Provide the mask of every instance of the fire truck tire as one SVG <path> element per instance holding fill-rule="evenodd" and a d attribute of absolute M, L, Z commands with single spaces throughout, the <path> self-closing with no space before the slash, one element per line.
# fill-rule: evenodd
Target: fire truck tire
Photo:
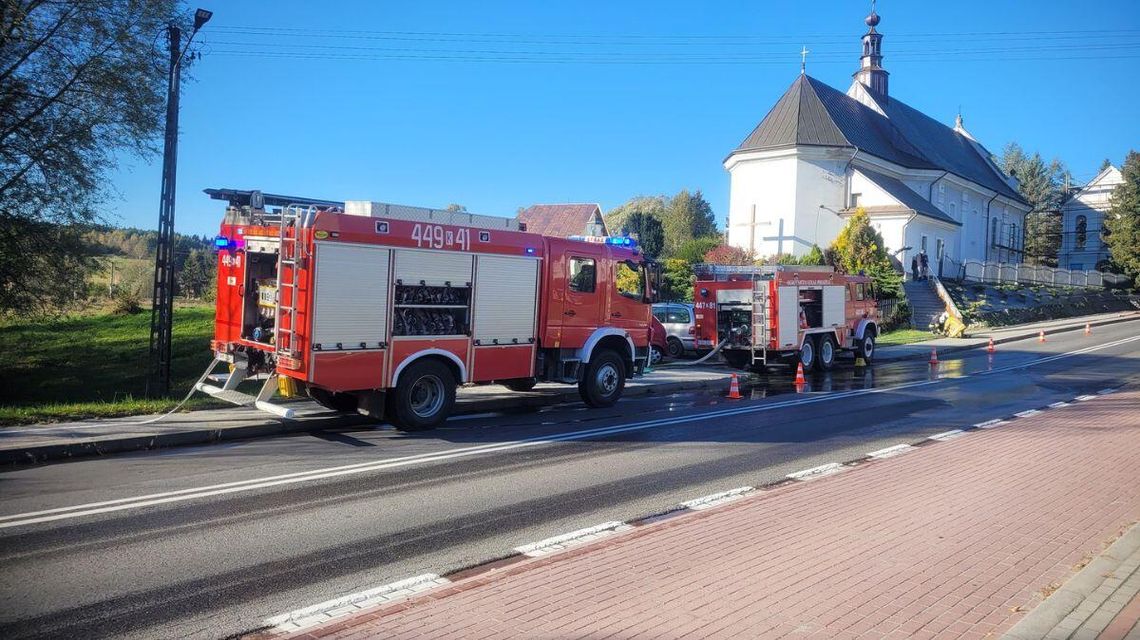
<path fill-rule="evenodd" d="M 856 351 L 857 356 L 862 358 L 866 363 L 870 364 L 875 353 L 876 347 L 876 339 L 873 331 L 868 330 L 861 339 L 857 340 Z"/>
<path fill-rule="evenodd" d="M 580 395 L 587 405 L 598 408 L 611 406 L 616 403 L 622 394 L 626 379 L 625 364 L 620 356 L 612 350 L 607 349 L 596 353 L 587 366 L 585 373 L 579 385 Z"/>
<path fill-rule="evenodd" d="M 816 364 L 817 355 L 816 342 L 811 336 L 807 336 L 803 341 L 801 348 L 798 353 L 798 362 L 802 364 L 805 371 L 811 370 Z"/>
<path fill-rule="evenodd" d="M 502 385 L 515 392 L 527 392 L 533 390 L 536 385 L 537 381 L 535 378 L 521 378 L 517 379 L 505 380 L 500 382 Z"/>
<path fill-rule="evenodd" d="M 669 337 L 667 341 L 667 355 L 672 358 L 676 359 L 682 357 L 685 351 L 684 346 L 680 339 L 673 337 Z"/>
<path fill-rule="evenodd" d="M 331 410 L 343 413 L 355 413 L 358 406 L 358 400 L 355 394 L 331 392 L 327 390 L 319 388 L 310 388 L 308 392 L 310 397 L 321 406 Z"/>
<path fill-rule="evenodd" d="M 450 369 L 443 363 L 432 359 L 422 359 L 409 366 L 401 373 L 397 385 L 388 398 L 391 422 L 398 428 L 405 431 L 414 431 L 427 429 L 437 426 L 445 421 L 451 412 L 455 400 L 456 386 L 455 378 Z"/>
<path fill-rule="evenodd" d="M 817 345 L 816 368 L 820 372 L 831 370 L 834 365 L 836 357 L 838 351 L 838 347 L 834 337 L 830 335 L 823 335 L 819 337 Z"/>

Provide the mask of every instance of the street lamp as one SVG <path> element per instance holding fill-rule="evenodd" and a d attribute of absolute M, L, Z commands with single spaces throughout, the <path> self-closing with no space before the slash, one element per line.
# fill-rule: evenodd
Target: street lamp
<path fill-rule="evenodd" d="M 150 364 L 146 387 L 147 396 L 165 395 L 169 392 L 172 330 L 174 271 L 174 224 L 176 181 L 177 143 L 180 78 L 180 64 L 194 36 L 212 17 L 212 12 L 199 8 L 194 15 L 193 30 L 183 47 L 181 40 L 181 29 L 172 22 L 167 29 L 170 59 L 168 77 L 162 182 L 159 217 L 159 231 L 156 251 L 150 341 Z"/>

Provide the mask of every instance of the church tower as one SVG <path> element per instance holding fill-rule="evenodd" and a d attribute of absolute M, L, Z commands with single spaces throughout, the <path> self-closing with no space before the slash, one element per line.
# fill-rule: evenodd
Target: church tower
<path fill-rule="evenodd" d="M 877 98 L 884 100 L 888 98 L 888 72 L 882 68 L 882 35 L 876 31 L 876 27 L 880 22 L 880 17 L 876 12 L 872 1 L 872 9 L 870 14 L 865 18 L 865 22 L 869 28 L 868 32 L 862 37 L 862 54 L 860 60 L 860 68 L 853 76 L 855 81 L 861 84 Z"/>

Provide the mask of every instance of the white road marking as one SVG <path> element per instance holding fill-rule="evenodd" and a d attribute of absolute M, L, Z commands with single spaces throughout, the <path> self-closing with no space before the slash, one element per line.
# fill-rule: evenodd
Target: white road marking
<path fill-rule="evenodd" d="M 946 441 L 966 435 L 966 432 L 961 429 L 955 429 L 937 434 L 929 437 L 930 440 L 942 441 Z"/>
<path fill-rule="evenodd" d="M 1048 405 L 1048 407 L 1053 409 L 1062 408 L 1070 406 L 1070 403 L 1061 401 L 1063 402 L 1055 402 Z"/>
<path fill-rule="evenodd" d="M 788 474 L 786 477 L 793 480 L 806 481 L 812 480 L 841 472 L 845 468 L 841 463 L 833 462 Z"/>
<path fill-rule="evenodd" d="M 340 616 L 356 612 L 362 609 L 397 600 L 443 585 L 450 584 L 450 580 L 429 573 L 367 590 L 342 596 L 266 619 L 262 625 L 281 631 L 294 631 L 326 622 Z"/>
<path fill-rule="evenodd" d="M 867 456 L 871 458 L 880 459 L 888 458 L 903 454 L 916 449 L 915 447 L 909 444 L 900 444 L 896 445 L 868 453 Z"/>
<path fill-rule="evenodd" d="M 1007 424 L 1007 421 L 1000 419 L 993 419 L 972 425 L 975 427 L 981 429 L 988 429 Z"/>
<path fill-rule="evenodd" d="M 681 502 L 679 506 L 691 510 L 701 510 L 729 502 L 735 500 L 755 491 L 756 487 L 746 486 L 704 496 L 687 501 Z"/>
<path fill-rule="evenodd" d="M 1087 401 L 1092 400 L 1098 397 L 1097 395 L 1093 394 L 1088 394 L 1086 395 L 1081 395 L 1076 397 L 1075 400 L 1078 401 L 1083 402 Z"/>
<path fill-rule="evenodd" d="M 698 414 L 658 419 L 483 445 L 459 448 L 455 450 L 358 463 L 186 489 L 16 514 L 0 517 L 0 529 L 80 517 L 266 488 L 300 483 L 373 471 L 396 468 L 544 445 L 560 442 L 586 439 L 720 418 L 766 412 L 796 406 L 801 406 L 916 388 L 1009 370 L 1021 369 L 1140 340 L 1140 335 L 1099 345 L 1088 347 L 1009 367 L 951 378 L 918 381 L 887 387 L 860 389 L 757 405 L 750 405 Z"/>
<path fill-rule="evenodd" d="M 1118 390 L 1115 388 L 1106 388 L 1099 391 L 1098 394 L 1102 395 L 1106 395 L 1111 394 L 1116 392 Z"/>
<path fill-rule="evenodd" d="M 1022 418 L 1029 417 L 1041 413 L 1041 411 L 1037 409 L 1030 409 L 1028 410 L 1022 411 L 1014 414 L 1015 417 Z"/>
<path fill-rule="evenodd" d="M 537 557 L 589 542 L 614 533 L 631 529 L 632 527 L 623 522 L 612 521 L 549 538 L 533 543 L 516 547 L 514 551 L 532 557 Z"/>

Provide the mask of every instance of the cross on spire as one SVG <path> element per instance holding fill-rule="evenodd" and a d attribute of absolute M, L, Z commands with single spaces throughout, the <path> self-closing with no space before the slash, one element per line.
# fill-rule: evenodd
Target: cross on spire
<path fill-rule="evenodd" d="M 806 58 L 810 51 L 806 49 L 805 45 L 800 52 L 801 58 L 801 75 L 806 74 Z"/>

